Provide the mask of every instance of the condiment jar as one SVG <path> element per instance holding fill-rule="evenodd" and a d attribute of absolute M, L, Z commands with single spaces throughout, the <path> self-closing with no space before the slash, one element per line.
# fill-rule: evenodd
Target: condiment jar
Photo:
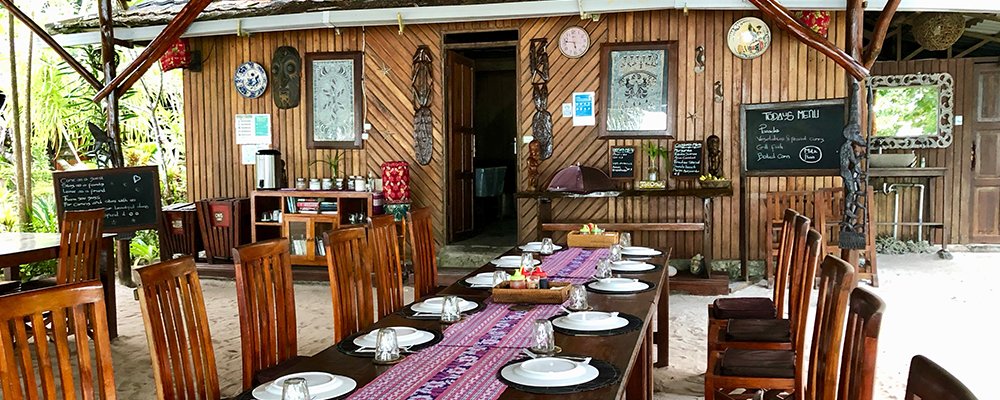
<path fill-rule="evenodd" d="M 537 272 L 532 272 L 528 273 L 525 280 L 527 289 L 539 289 L 540 278 Z"/>
<path fill-rule="evenodd" d="M 333 188 L 333 180 L 330 178 L 323 178 L 321 182 L 322 191 L 323 190 L 332 190 Z"/>
<path fill-rule="evenodd" d="M 296 178 L 295 189 L 298 190 L 305 190 L 307 189 L 307 185 L 305 179 L 300 177 L 301 178 Z"/>
<path fill-rule="evenodd" d="M 525 280 L 525 276 L 522 274 L 520 269 L 516 269 L 514 274 L 510 277 L 509 282 L 509 287 L 512 289 L 525 289 L 527 284 Z"/>
<path fill-rule="evenodd" d="M 321 190 L 321 183 L 319 179 L 317 178 L 311 178 L 309 182 L 309 190 Z"/>

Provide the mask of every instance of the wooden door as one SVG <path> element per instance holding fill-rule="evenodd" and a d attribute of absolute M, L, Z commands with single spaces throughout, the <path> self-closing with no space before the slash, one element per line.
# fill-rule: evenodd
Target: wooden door
<path fill-rule="evenodd" d="M 473 218 L 474 172 L 473 166 L 474 150 L 473 105 L 475 68 L 472 60 L 454 51 L 448 51 L 446 55 L 446 95 L 448 126 L 447 143 L 447 184 L 448 200 L 447 204 L 448 240 L 450 242 L 466 237 L 472 233 L 474 228 Z"/>
<path fill-rule="evenodd" d="M 976 107 L 972 141 L 972 168 L 971 191 L 972 210 L 970 240 L 974 243 L 1000 243 L 1000 97 L 1000 68 L 995 65 L 976 65 Z"/>

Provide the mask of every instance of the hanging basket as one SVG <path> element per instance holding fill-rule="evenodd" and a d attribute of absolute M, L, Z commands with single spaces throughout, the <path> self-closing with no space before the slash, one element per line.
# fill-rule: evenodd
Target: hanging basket
<path fill-rule="evenodd" d="M 927 50 L 937 51 L 949 49 L 964 33 L 965 27 L 965 19 L 962 15 L 954 13 L 925 13 L 916 17 L 912 27 L 912 33 L 916 41 Z"/>
<path fill-rule="evenodd" d="M 830 23 L 831 21 L 831 16 L 828 11 L 820 10 L 804 10 L 794 12 L 794 14 L 799 23 L 815 32 L 823 37 L 827 37 Z"/>

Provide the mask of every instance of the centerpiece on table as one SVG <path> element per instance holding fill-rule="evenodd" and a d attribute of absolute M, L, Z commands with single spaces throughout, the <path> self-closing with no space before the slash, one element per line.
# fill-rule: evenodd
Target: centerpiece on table
<path fill-rule="evenodd" d="M 607 248 L 612 245 L 619 242 L 619 233 L 606 231 L 602 229 L 593 223 L 584 224 L 579 230 L 569 232 L 567 239 L 568 247 L 595 248 Z"/>

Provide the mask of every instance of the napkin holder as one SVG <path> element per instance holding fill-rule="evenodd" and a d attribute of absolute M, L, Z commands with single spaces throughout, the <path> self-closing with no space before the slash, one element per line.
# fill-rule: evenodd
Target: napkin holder
<path fill-rule="evenodd" d="M 497 303 L 555 304 L 560 304 L 564 302 L 568 299 L 571 286 L 570 282 L 550 282 L 550 288 L 546 289 L 511 289 L 508 281 L 500 284 L 492 289 L 493 301 Z"/>
<path fill-rule="evenodd" d="M 592 248 L 607 248 L 616 243 L 619 243 L 619 232 L 609 232 L 607 231 L 595 234 L 591 233 L 582 233 L 578 231 L 570 231 L 567 236 L 567 244 L 569 247 Z"/>

